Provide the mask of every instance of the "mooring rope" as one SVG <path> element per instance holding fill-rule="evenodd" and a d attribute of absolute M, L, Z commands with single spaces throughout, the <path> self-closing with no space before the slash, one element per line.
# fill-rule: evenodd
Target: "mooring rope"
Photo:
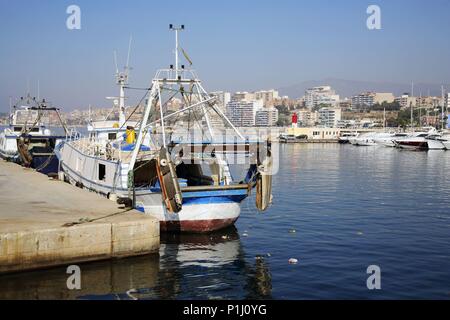
<path fill-rule="evenodd" d="M 104 219 L 122 214 L 130 211 L 134 209 L 133 208 L 129 208 L 122 211 L 111 214 L 104 216 L 92 219 L 87 217 L 83 218 L 80 218 L 78 221 L 70 222 L 63 224 L 62 227 L 70 227 L 83 224 L 85 223 L 89 223 Z"/>

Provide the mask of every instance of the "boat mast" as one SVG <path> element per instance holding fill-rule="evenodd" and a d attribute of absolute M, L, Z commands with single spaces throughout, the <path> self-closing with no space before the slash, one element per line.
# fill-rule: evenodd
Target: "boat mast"
<path fill-rule="evenodd" d="M 443 131 L 444 127 L 444 111 L 445 99 L 444 90 L 444 86 L 441 86 L 441 95 L 442 99 L 441 108 L 442 113 L 441 116 L 441 128 Z"/>
<path fill-rule="evenodd" d="M 178 32 L 184 30 L 184 25 L 179 26 L 181 27 L 176 27 L 172 24 L 170 24 L 169 27 L 170 30 L 175 31 L 175 79 L 178 79 L 179 69 L 179 55 L 178 57 L 179 51 Z"/>
<path fill-rule="evenodd" d="M 419 126 L 419 131 L 422 126 L 421 117 L 422 101 L 422 94 L 420 91 L 419 100 L 418 108 L 419 112 L 419 122 L 418 120 Z"/>
<path fill-rule="evenodd" d="M 412 98 L 410 104 L 411 113 L 410 117 L 411 127 L 412 132 L 414 132 L 413 119 L 413 107 Z M 414 96 L 414 82 L 412 82 L 411 85 L 411 98 L 415 97 Z"/>
<path fill-rule="evenodd" d="M 116 70 L 116 81 L 119 87 L 119 101 L 118 105 L 119 109 L 119 127 L 123 127 L 126 121 L 125 110 L 125 88 L 128 84 L 129 74 L 130 69 L 129 65 L 131 50 L 132 41 L 132 37 L 130 35 L 126 65 L 123 72 L 119 71 L 117 60 L 117 54 L 114 50 L 114 58 Z"/>
<path fill-rule="evenodd" d="M 12 120 L 13 116 L 12 111 L 12 98 L 10 95 L 9 100 L 9 110 L 10 108 L 9 117 L 9 125 L 12 125 Z"/>

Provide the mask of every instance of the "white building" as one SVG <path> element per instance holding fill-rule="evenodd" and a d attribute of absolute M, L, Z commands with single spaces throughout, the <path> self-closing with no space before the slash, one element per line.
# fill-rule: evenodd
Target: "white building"
<path fill-rule="evenodd" d="M 255 126 L 255 120 L 257 111 L 263 108 L 263 104 L 262 100 L 251 101 L 241 100 L 240 101 L 236 100 L 232 100 L 227 104 L 226 111 L 228 117 L 233 124 L 238 127 L 250 127 Z"/>
<path fill-rule="evenodd" d="M 231 100 L 231 93 L 229 92 L 221 91 L 217 91 L 215 92 L 211 92 L 211 96 L 217 97 L 216 98 L 216 104 L 221 111 L 225 114 L 226 112 L 226 106 Z M 210 112 L 212 113 L 209 113 L 210 120 L 213 126 L 216 127 L 223 127 L 225 123 L 224 122 L 222 118 L 216 113 L 214 112 Z"/>
<path fill-rule="evenodd" d="M 395 98 L 393 94 L 391 93 L 380 93 L 370 92 L 366 92 L 360 94 L 353 97 L 352 98 L 352 106 L 359 107 L 371 107 L 375 104 L 381 104 L 385 102 L 390 103 L 394 102 Z"/>
<path fill-rule="evenodd" d="M 255 95 L 254 93 L 243 91 L 245 92 L 237 92 L 233 95 L 232 100 L 241 101 L 251 101 L 256 100 Z"/>
<path fill-rule="evenodd" d="M 279 92 L 275 90 L 271 89 L 271 90 L 258 91 L 254 93 L 255 97 L 253 97 L 257 100 L 263 100 L 264 106 L 267 107 L 273 107 L 274 105 L 274 101 L 280 99 Z"/>
<path fill-rule="evenodd" d="M 305 101 L 306 107 L 311 109 L 318 106 L 323 105 L 327 105 L 331 107 L 337 107 L 339 101 L 339 97 L 333 89 L 329 86 L 318 86 L 320 87 L 315 87 L 307 89 L 305 93 Z"/>
<path fill-rule="evenodd" d="M 270 127 L 275 126 L 278 120 L 278 111 L 277 109 L 272 107 L 273 108 L 262 108 L 256 111 L 255 118 L 255 126 L 260 127 Z"/>
<path fill-rule="evenodd" d="M 320 125 L 331 128 L 336 128 L 341 120 L 341 109 L 339 108 L 323 108 L 318 111 L 318 116 Z"/>
<path fill-rule="evenodd" d="M 304 110 L 300 110 L 297 112 L 299 124 L 304 127 L 311 127 L 315 126 L 318 121 L 318 112 L 309 110 L 310 109 L 302 109 Z"/>
<path fill-rule="evenodd" d="M 396 98 L 395 97 L 395 101 L 399 103 L 399 105 L 403 108 L 408 108 L 412 106 L 415 107 L 417 103 L 417 101 L 416 97 L 409 96 L 408 94 L 405 94 L 401 96 Z"/>
<path fill-rule="evenodd" d="M 225 113 L 226 111 L 226 106 L 231 100 L 231 93 L 229 92 L 221 91 L 217 91 L 215 92 L 211 92 L 210 94 L 218 99 L 215 101 L 217 102 L 217 106 L 219 107 L 221 111 Z"/>

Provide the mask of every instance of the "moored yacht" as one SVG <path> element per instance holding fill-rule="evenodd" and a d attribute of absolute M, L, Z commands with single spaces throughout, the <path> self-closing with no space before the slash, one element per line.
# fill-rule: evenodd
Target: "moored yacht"
<path fill-rule="evenodd" d="M 398 139 L 402 139 L 407 137 L 410 135 L 407 133 L 391 133 L 386 135 L 377 137 L 374 140 L 377 144 L 382 146 L 389 147 L 395 147 L 396 145 L 394 141 Z"/>
<path fill-rule="evenodd" d="M 395 146 L 402 149 L 415 150 L 441 150 L 446 149 L 444 145 L 440 140 L 440 135 L 435 133 L 435 131 L 431 132 L 419 132 L 411 134 L 409 137 L 394 140 Z"/>
<path fill-rule="evenodd" d="M 439 139 L 439 140 L 444 146 L 446 150 L 450 150 L 450 132 L 444 132 Z"/>
<path fill-rule="evenodd" d="M 356 139 L 358 137 L 358 133 L 354 132 L 347 132 L 349 133 L 344 133 L 339 137 L 338 142 L 341 144 L 349 144 L 351 139 Z"/>
<path fill-rule="evenodd" d="M 350 138 L 349 141 L 352 145 L 359 146 L 375 146 L 377 145 L 374 140 L 376 134 L 372 132 L 367 132 L 369 133 L 363 133 L 359 135 L 356 137 Z"/>

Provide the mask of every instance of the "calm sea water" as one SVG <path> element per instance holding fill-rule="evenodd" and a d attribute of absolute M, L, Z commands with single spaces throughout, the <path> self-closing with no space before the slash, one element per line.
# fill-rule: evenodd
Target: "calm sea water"
<path fill-rule="evenodd" d="M 26 298 L 37 299 L 60 298 L 87 299 L 224 299 L 260 298 L 277 299 L 415 299 L 450 299 L 450 151 L 412 152 L 386 148 L 342 146 L 331 144 L 281 145 L 281 170 L 274 178 L 274 204 L 265 214 L 255 213 L 253 196 L 244 203 L 241 217 L 234 228 L 210 235 L 163 235 L 160 255 L 86 264 L 82 265 L 82 291 L 67 291 L 65 268 L 11 275 L 0 277 L 0 298 Z M 381 269 L 381 290 L 369 291 L 366 286 L 368 265 L 378 265 Z M 287 263 L 290 258 L 299 259 L 296 265 Z"/>

